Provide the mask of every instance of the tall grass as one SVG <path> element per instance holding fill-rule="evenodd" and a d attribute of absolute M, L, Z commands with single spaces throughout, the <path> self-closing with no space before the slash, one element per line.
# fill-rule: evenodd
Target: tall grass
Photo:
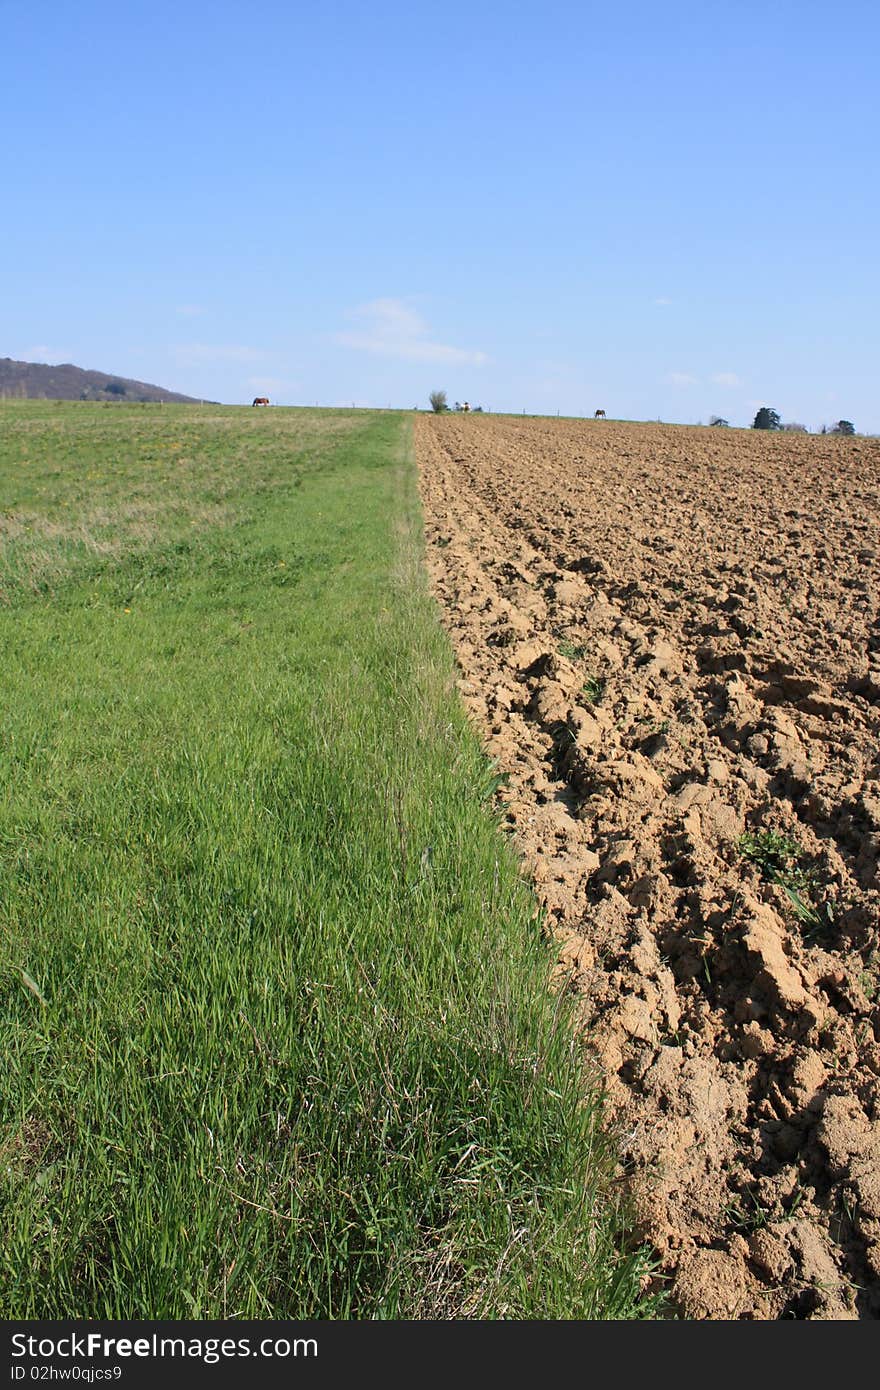
<path fill-rule="evenodd" d="M 15 405 L 2 406 L 0 624 L 3 736 L 0 748 L 0 1202 L 0 1316 L 54 1318 L 627 1318 L 652 1312 L 639 1295 L 641 1259 L 621 1252 L 627 1238 L 596 1113 L 568 1026 L 546 992 L 547 963 L 529 895 L 488 811 L 489 770 L 455 699 L 451 658 L 421 578 L 416 494 L 406 421 L 397 416 L 180 407 Z"/>

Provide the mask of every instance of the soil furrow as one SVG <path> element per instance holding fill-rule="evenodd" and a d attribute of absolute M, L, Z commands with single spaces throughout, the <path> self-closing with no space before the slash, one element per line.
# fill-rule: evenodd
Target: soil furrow
<path fill-rule="evenodd" d="M 558 948 L 557 985 L 573 991 L 585 1039 L 602 1066 L 642 1232 L 655 1248 L 675 1307 L 691 1318 L 851 1318 L 880 1316 L 880 1014 L 878 1008 L 880 797 L 880 442 L 598 422 L 451 415 L 415 418 L 431 578 L 460 662 L 462 694 L 506 783 L 498 793 L 509 829 L 532 875 Z"/>

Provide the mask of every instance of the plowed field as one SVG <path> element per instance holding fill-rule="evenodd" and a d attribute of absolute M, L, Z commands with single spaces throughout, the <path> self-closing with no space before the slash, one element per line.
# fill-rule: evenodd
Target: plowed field
<path fill-rule="evenodd" d="M 657 1252 L 674 1307 L 686 1318 L 870 1318 L 880 1316 L 880 871 L 880 441 L 589 421 L 451 415 L 415 417 L 431 577 L 460 661 L 462 693 L 505 780 L 499 793 L 506 824 L 531 872 L 558 950 L 557 985 L 574 993 L 586 1044 L 600 1062 L 642 1233 Z"/>

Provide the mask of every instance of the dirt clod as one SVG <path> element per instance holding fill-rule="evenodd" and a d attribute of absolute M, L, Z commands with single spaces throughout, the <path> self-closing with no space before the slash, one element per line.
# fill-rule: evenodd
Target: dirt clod
<path fill-rule="evenodd" d="M 598 422 L 448 415 L 415 417 L 429 562 L 436 594 L 461 664 L 461 693 L 505 781 L 497 793 L 505 824 L 534 880 L 557 951 L 556 982 L 574 992 L 584 1039 L 600 1061 L 642 1236 L 654 1245 L 672 1304 L 687 1318 L 875 1318 L 880 1316 L 880 666 L 880 442 L 861 438 L 809 437 Z"/>

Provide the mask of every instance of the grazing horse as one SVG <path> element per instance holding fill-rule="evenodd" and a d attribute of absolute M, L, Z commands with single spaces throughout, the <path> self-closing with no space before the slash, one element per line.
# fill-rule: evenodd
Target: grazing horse
<path fill-rule="evenodd" d="M 594 418 L 606 418 L 606 412 L 602 409 L 597 409 L 595 412 Z"/>
<path fill-rule="evenodd" d="M 269 397 L 255 397 L 252 403 L 253 407 L 262 406 L 269 406 Z"/>

